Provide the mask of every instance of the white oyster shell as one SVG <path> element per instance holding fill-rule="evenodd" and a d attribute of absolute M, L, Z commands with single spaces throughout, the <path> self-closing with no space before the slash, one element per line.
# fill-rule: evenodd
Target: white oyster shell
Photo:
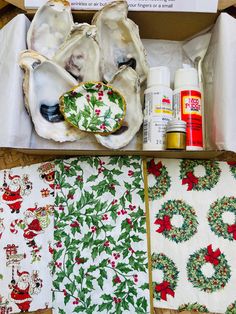
<path fill-rule="evenodd" d="M 80 138 L 85 134 L 83 133 L 66 122 L 59 111 L 59 98 L 61 95 L 75 86 L 77 82 L 70 74 L 61 67 L 51 61 L 46 59 L 35 52 L 23 51 L 20 57 L 20 66 L 25 72 L 23 85 L 25 97 L 27 103 L 26 106 L 34 124 L 35 129 L 39 136 L 59 142 L 74 141 Z"/>
<path fill-rule="evenodd" d="M 54 61 L 67 70 L 70 74 L 74 76 L 78 82 L 91 81 L 100 81 L 100 49 L 98 43 L 96 39 L 96 26 L 91 25 L 85 23 L 81 24 L 75 25 L 71 33 L 64 43 L 55 55 L 53 59 Z"/>
<path fill-rule="evenodd" d="M 148 67 L 146 59 L 146 53 L 140 38 L 138 26 L 131 20 L 127 18 L 128 9 L 128 5 L 126 1 L 115 1 L 109 4 L 108 4 L 101 10 L 96 13 L 91 24 L 97 25 L 97 35 L 99 44 L 101 48 L 102 60 L 102 72 L 105 80 L 110 81 L 113 77 L 121 65 L 124 64 L 132 66 L 137 72 L 140 78 L 141 83 L 145 81 L 148 71 Z"/>
<path fill-rule="evenodd" d="M 126 115 L 121 128 L 113 134 L 106 136 L 95 135 L 98 142 L 104 146 L 110 149 L 118 149 L 124 147 L 129 144 L 139 130 L 143 122 L 143 118 L 142 107 L 140 97 L 140 82 L 138 74 L 130 67 L 122 66 L 109 84 L 118 90 L 122 94 L 126 101 Z"/>
<path fill-rule="evenodd" d="M 27 34 L 27 42 L 28 48 L 36 51 L 40 53 L 48 58 L 52 58 L 55 53 L 65 40 L 70 33 L 73 25 L 73 18 L 71 12 L 70 2 L 65 0 L 49 0 L 46 4 L 42 6 L 37 10 Z"/>

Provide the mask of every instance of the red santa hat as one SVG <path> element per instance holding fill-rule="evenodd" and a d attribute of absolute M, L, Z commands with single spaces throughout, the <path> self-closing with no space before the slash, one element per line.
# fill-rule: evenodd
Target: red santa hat
<path fill-rule="evenodd" d="M 17 274 L 20 278 L 22 275 L 29 275 L 29 272 L 25 271 L 21 272 L 18 270 L 17 269 Z"/>
<path fill-rule="evenodd" d="M 28 208 L 27 211 L 31 212 L 35 212 L 38 208 L 37 206 L 33 208 Z"/>
<path fill-rule="evenodd" d="M 20 176 L 18 175 L 13 175 L 13 177 L 10 173 L 9 176 L 8 176 L 10 180 L 12 180 L 16 178 L 20 179 Z"/>

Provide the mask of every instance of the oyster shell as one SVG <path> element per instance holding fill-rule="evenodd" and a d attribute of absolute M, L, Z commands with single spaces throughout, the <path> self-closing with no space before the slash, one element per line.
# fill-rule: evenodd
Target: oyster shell
<path fill-rule="evenodd" d="M 60 47 L 59 51 L 55 55 L 53 60 L 66 69 L 71 75 L 75 77 L 78 82 L 91 81 L 100 81 L 100 51 L 99 46 L 96 39 L 96 26 L 93 26 L 86 23 L 75 25 L 71 33 L 68 37 L 64 44 Z"/>
<path fill-rule="evenodd" d="M 109 82 L 113 77 L 121 65 L 128 65 L 134 68 L 139 75 L 141 83 L 146 80 L 148 69 L 146 58 L 146 53 L 144 48 L 140 39 L 138 26 L 131 20 L 127 18 L 128 9 L 128 5 L 126 1 L 115 1 L 106 5 L 106 6 L 95 14 L 95 15 L 91 23 L 97 26 L 97 35 L 99 44 L 101 48 L 101 52 L 102 56 L 101 60 L 102 64 L 102 71 L 104 79 Z"/>
<path fill-rule="evenodd" d="M 142 108 L 140 97 L 140 82 L 138 74 L 130 67 L 122 66 L 119 71 L 118 71 L 109 85 L 117 89 L 122 94 L 126 101 L 126 115 L 122 125 L 120 129 L 114 133 L 107 136 L 95 135 L 98 142 L 104 146 L 110 149 L 118 149 L 123 147 L 129 144 L 139 130 L 141 126 L 143 121 L 143 117 Z"/>
<path fill-rule="evenodd" d="M 71 75 L 58 65 L 49 60 L 46 59 L 35 52 L 23 51 L 20 57 L 20 66 L 25 72 L 23 85 L 27 108 L 34 124 L 35 129 L 39 136 L 61 142 L 68 141 L 74 141 L 82 137 L 83 133 L 73 127 L 65 121 L 63 116 L 59 110 L 59 97 L 68 90 L 75 86 L 77 82 Z"/>
<path fill-rule="evenodd" d="M 71 12 L 70 2 L 65 0 L 49 0 L 46 4 L 39 8 L 34 17 L 28 32 L 27 35 L 27 42 L 28 48 L 36 51 L 40 53 L 48 58 L 52 58 L 55 53 L 65 40 L 70 33 L 73 25 L 73 18 Z"/>

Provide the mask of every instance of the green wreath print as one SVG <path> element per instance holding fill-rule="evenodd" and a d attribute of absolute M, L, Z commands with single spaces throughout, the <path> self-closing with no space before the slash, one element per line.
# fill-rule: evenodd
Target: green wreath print
<path fill-rule="evenodd" d="M 180 305 L 182 306 L 179 306 L 178 310 L 179 312 L 186 311 L 191 311 L 198 312 L 209 313 L 209 311 L 206 306 L 202 305 L 201 305 L 196 302 L 197 303 L 189 304 L 191 303 Z"/>
<path fill-rule="evenodd" d="M 182 179 L 182 185 L 186 185 L 188 186 L 187 191 L 203 191 L 210 190 L 215 187 L 216 184 L 218 183 L 221 172 L 221 170 L 218 162 L 208 160 L 182 160 L 180 166 L 180 179 Z M 205 169 L 206 174 L 204 176 L 200 177 L 196 177 L 194 174 L 194 168 L 199 165 L 203 166 Z"/>
<path fill-rule="evenodd" d="M 211 229 L 218 237 L 222 237 L 225 239 L 232 241 L 236 240 L 236 198 L 234 197 L 224 197 L 220 199 L 219 199 L 210 206 L 210 209 L 208 215 L 208 221 Z M 230 212 L 234 214 L 235 216 L 235 220 L 234 224 L 228 224 L 223 221 L 222 216 L 224 212 Z"/>
<path fill-rule="evenodd" d="M 162 233 L 164 237 L 168 239 L 177 243 L 186 241 L 190 239 L 194 235 L 197 233 L 197 229 L 198 223 L 196 214 L 194 209 L 183 201 L 181 200 L 169 200 L 163 204 L 161 209 L 156 216 L 157 220 L 153 223 L 160 226 L 155 232 Z M 171 218 L 175 215 L 180 215 L 185 219 L 181 227 L 176 227 L 171 224 Z"/>
<path fill-rule="evenodd" d="M 236 179 L 236 161 L 231 161 L 233 162 L 227 162 L 230 168 L 230 171 L 233 177 Z"/>
<path fill-rule="evenodd" d="M 179 272 L 174 262 L 168 257 L 162 253 L 157 254 L 153 252 L 152 257 L 152 270 L 157 269 L 163 271 L 164 277 L 163 282 L 160 283 L 154 282 L 153 283 L 154 298 L 158 301 L 162 300 L 167 301 L 168 294 L 169 295 L 173 297 L 175 296 L 175 292 L 177 285 Z"/>
<path fill-rule="evenodd" d="M 147 166 L 148 174 L 152 174 L 155 178 L 155 182 L 154 186 L 149 187 L 149 197 L 152 201 L 153 200 L 159 199 L 165 196 L 169 189 L 171 185 L 171 179 L 168 173 L 167 169 L 165 165 L 163 165 L 161 161 L 156 164 L 155 163 L 154 159 L 153 159 L 148 162 Z"/>
<path fill-rule="evenodd" d="M 235 314 L 236 312 L 236 300 L 235 302 L 228 306 L 227 310 L 225 314 Z"/>
<path fill-rule="evenodd" d="M 231 270 L 229 265 L 224 254 L 218 249 L 214 252 L 211 244 L 207 248 L 203 248 L 191 255 L 188 261 L 187 266 L 188 280 L 192 283 L 195 288 L 198 288 L 204 292 L 211 293 L 224 288 L 229 280 L 231 276 Z M 215 271 L 213 277 L 208 277 L 204 276 L 201 267 L 206 263 L 211 263 L 213 266 Z"/>

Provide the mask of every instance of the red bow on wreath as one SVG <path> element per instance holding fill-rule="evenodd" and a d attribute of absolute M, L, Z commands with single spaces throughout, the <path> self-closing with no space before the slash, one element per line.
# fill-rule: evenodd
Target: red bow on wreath
<path fill-rule="evenodd" d="M 163 162 L 160 162 L 157 164 L 156 165 L 153 158 L 150 162 L 148 169 L 148 173 L 151 174 L 152 174 L 157 177 L 159 177 L 161 175 L 162 163 Z"/>
<path fill-rule="evenodd" d="M 156 230 L 156 232 L 161 233 L 165 231 L 166 230 L 168 231 L 172 229 L 172 228 L 170 220 L 170 216 L 165 215 L 163 218 L 164 219 L 156 219 L 156 220 L 154 224 L 158 224 L 160 225 L 159 229 Z"/>
<path fill-rule="evenodd" d="M 193 174 L 193 172 L 189 172 L 185 175 L 188 177 L 182 179 L 182 185 L 188 184 L 188 188 L 187 191 L 191 191 L 196 184 L 198 184 L 198 178 L 194 176 L 196 175 Z"/>
<path fill-rule="evenodd" d="M 167 296 L 168 294 L 172 296 L 173 297 L 175 296 L 175 292 L 170 288 L 170 283 L 168 281 L 164 281 L 164 282 L 155 286 L 155 291 L 161 294 L 161 299 L 165 301 L 167 301 Z"/>
<path fill-rule="evenodd" d="M 236 240 L 236 224 L 235 224 L 228 226 L 227 230 L 229 232 L 227 233 L 232 233 L 233 235 L 234 240 Z"/>
<path fill-rule="evenodd" d="M 220 249 L 218 249 L 214 252 L 212 248 L 212 245 L 209 245 L 207 248 L 208 253 L 207 254 L 205 257 L 205 259 L 208 263 L 209 262 L 215 266 L 217 266 L 219 263 L 218 257 L 222 254 L 221 253 Z"/>
<path fill-rule="evenodd" d="M 232 167 L 236 167 L 236 162 L 234 161 L 230 161 L 226 163 L 228 164 L 228 165 Z"/>

